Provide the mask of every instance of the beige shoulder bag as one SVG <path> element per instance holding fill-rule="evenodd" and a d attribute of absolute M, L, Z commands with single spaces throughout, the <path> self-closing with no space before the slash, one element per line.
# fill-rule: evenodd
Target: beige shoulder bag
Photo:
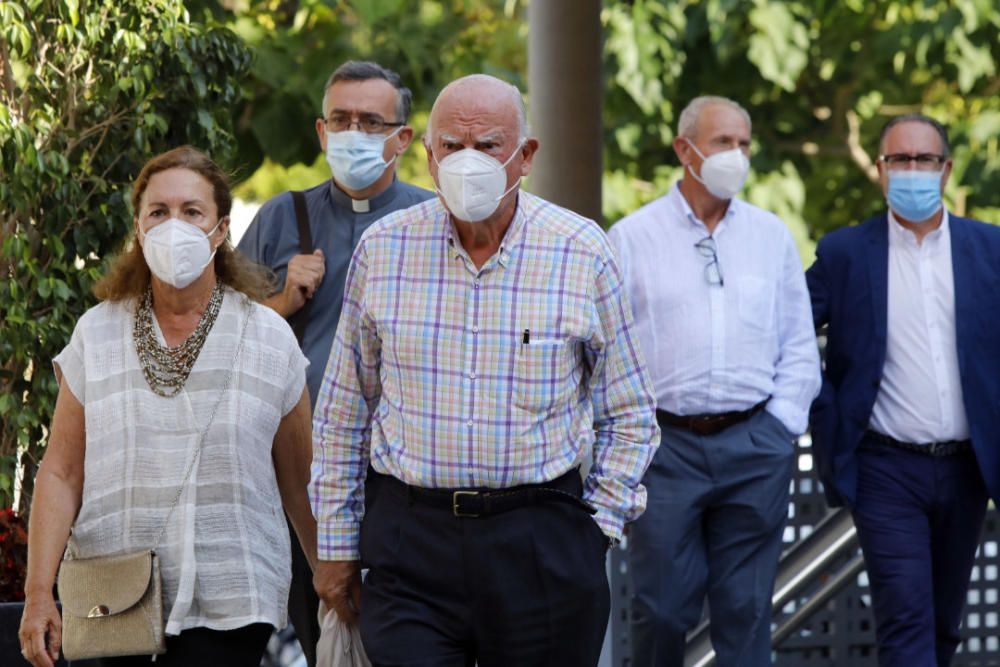
<path fill-rule="evenodd" d="M 210 426 L 229 388 L 243 344 L 248 323 L 254 306 L 249 302 L 239 343 L 225 383 L 211 415 L 200 435 L 198 444 L 152 549 L 121 555 L 80 559 L 74 558 L 68 551 L 60 566 L 57 585 L 62 608 L 62 653 L 67 660 L 136 655 L 156 655 L 166 653 L 165 641 L 162 590 L 158 556 L 155 551 L 165 534 L 168 519 L 177 505 L 200 454 Z"/>

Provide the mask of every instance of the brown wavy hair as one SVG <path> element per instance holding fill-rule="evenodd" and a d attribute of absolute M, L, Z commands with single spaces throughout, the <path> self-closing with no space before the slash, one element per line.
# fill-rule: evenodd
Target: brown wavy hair
<path fill-rule="evenodd" d="M 133 186 L 131 201 L 134 215 L 138 216 L 141 200 L 153 175 L 174 168 L 187 169 L 200 175 L 211 184 L 219 218 L 230 215 L 232 205 L 232 196 L 228 175 L 205 154 L 193 147 L 185 145 L 155 156 L 144 165 Z M 150 272 L 134 230 L 126 237 L 124 248 L 112 262 L 107 272 L 94 286 L 93 294 L 102 301 L 119 301 L 142 297 L 150 284 Z M 222 283 L 259 302 L 274 293 L 273 275 L 268 269 L 251 261 L 234 249 L 228 236 L 217 249 L 214 261 L 215 274 Z"/>

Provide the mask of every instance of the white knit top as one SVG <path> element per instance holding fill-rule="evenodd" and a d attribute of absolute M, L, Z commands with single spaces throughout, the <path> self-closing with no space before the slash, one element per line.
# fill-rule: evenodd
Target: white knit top
<path fill-rule="evenodd" d="M 135 302 L 104 302 L 87 311 L 78 321 L 69 344 L 53 362 L 85 409 L 86 447 L 82 504 L 70 538 L 78 557 L 112 555 L 151 548 L 165 520 L 168 528 L 156 550 L 160 557 L 168 635 L 193 627 L 227 630 L 262 621 L 283 628 L 291 573 L 288 535 L 272 459 L 272 443 L 280 421 L 296 404 L 304 388 L 306 361 L 288 324 L 276 313 L 227 288 L 221 309 L 181 393 L 167 399 L 152 392 L 143 376 L 132 336 Z M 173 512 L 166 516 L 231 368 L 248 306 L 252 308 L 245 339 L 232 379 L 209 429 L 198 461 Z M 154 325 L 162 345 L 161 329 Z"/>

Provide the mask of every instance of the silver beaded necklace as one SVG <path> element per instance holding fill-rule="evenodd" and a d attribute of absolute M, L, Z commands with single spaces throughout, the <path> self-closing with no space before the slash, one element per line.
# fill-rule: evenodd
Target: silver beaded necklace
<path fill-rule="evenodd" d="M 161 397 L 172 397 L 179 393 L 187 380 L 221 308 L 224 292 L 223 284 L 217 281 L 211 294 L 206 308 L 193 332 L 178 346 L 172 348 L 159 343 L 153 326 L 152 303 L 152 289 L 148 288 L 136 311 L 133 328 L 133 337 L 143 374 L 151 390 Z"/>

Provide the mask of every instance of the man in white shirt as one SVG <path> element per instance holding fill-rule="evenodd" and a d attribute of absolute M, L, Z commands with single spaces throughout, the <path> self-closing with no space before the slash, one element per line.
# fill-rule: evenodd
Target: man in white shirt
<path fill-rule="evenodd" d="M 798 253 L 787 228 L 777 216 L 735 198 L 748 175 L 751 122 L 746 110 L 727 98 L 705 96 L 694 99 L 682 113 L 673 146 L 685 170 L 682 180 L 665 195 L 617 223 L 609 234 L 621 260 L 634 311 L 637 331 L 652 378 L 663 440 L 643 481 L 648 491 L 647 512 L 630 527 L 629 550 L 633 586 L 632 625 L 633 665 L 682 666 L 686 632 L 699 622 L 707 593 L 712 623 L 711 635 L 719 666 L 747 667 L 770 664 L 770 602 L 786 515 L 796 436 L 806 429 L 809 405 L 820 387 L 820 368 L 807 290 Z"/>
<path fill-rule="evenodd" d="M 875 617 L 879 662 L 883 667 L 941 667 L 949 664 L 960 642 L 959 625 L 988 498 L 1000 498 L 1000 348 L 995 341 L 1000 324 L 1000 228 L 950 213 L 942 204 L 942 192 L 952 170 L 947 133 L 939 123 L 918 113 L 890 119 L 881 133 L 878 171 L 889 210 L 860 224 L 824 235 L 807 275 L 816 326 L 828 326 L 824 382 L 811 414 L 813 449 L 829 503 L 850 507 L 865 558 Z"/>

